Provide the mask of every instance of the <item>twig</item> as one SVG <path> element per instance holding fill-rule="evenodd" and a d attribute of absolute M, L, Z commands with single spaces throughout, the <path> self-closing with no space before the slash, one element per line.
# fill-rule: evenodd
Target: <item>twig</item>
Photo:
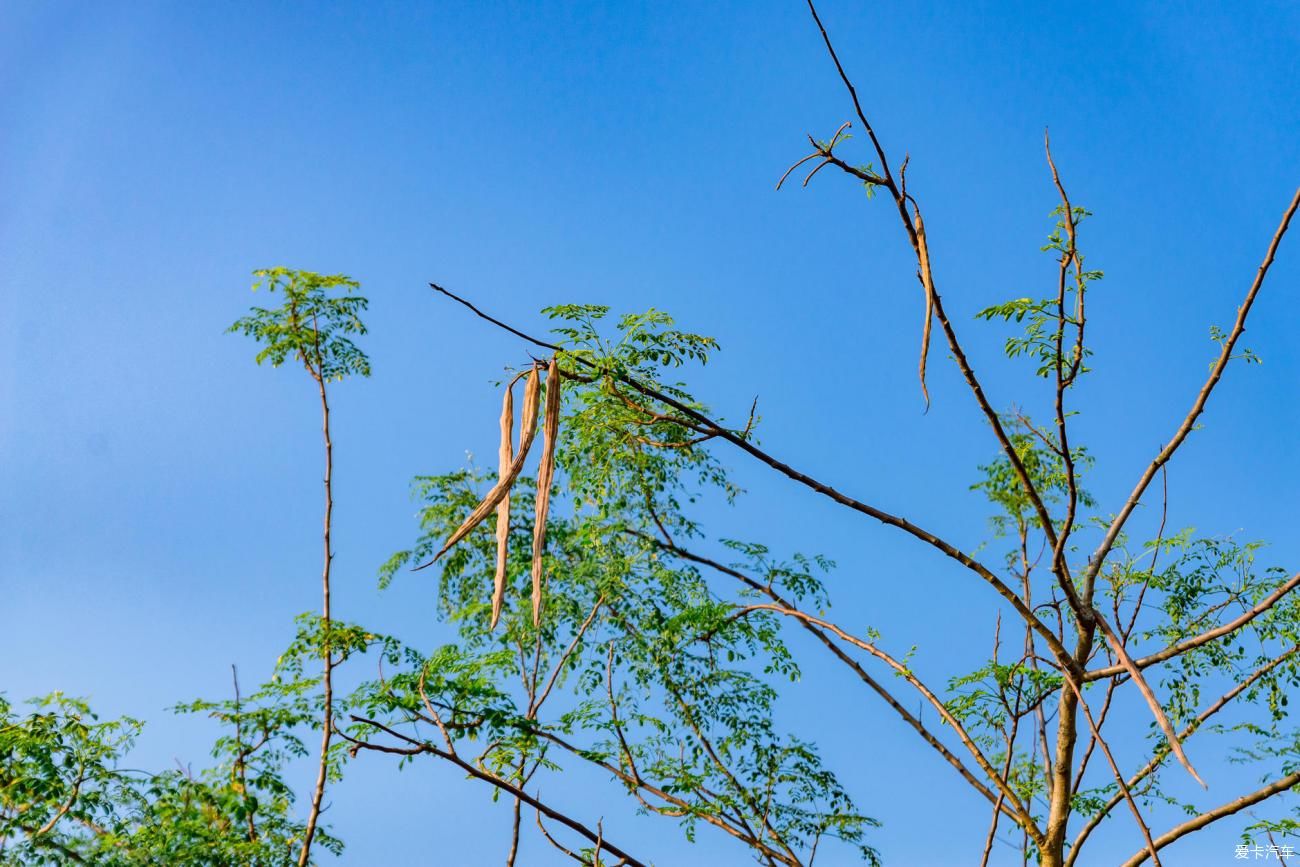
<path fill-rule="evenodd" d="M 510 794 L 533 807 L 541 813 L 575 831 L 597 846 L 622 859 L 632 867 L 646 867 L 646 865 L 577 821 L 555 810 L 502 778 L 486 772 L 452 754 L 425 742 L 408 737 L 374 720 L 351 714 L 353 721 L 374 727 L 408 744 L 408 748 L 396 748 L 378 744 L 372 744 L 342 735 L 357 747 L 408 755 L 428 753 L 453 764 L 472 777 L 488 783 Z"/>

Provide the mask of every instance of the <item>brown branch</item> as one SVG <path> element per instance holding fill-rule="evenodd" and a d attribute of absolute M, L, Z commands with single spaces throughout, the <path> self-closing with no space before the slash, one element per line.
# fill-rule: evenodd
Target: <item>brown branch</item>
<path fill-rule="evenodd" d="M 1142 658 L 1133 660 L 1134 667 L 1142 669 L 1182 654 L 1240 629 L 1271 608 L 1286 595 L 1300 585 L 1300 571 L 1280 587 L 1251 609 L 1232 621 Z M 1123 665 L 1115 665 L 1086 672 L 1083 679 L 1089 681 L 1110 677 L 1123 673 L 1127 668 Z"/>
<path fill-rule="evenodd" d="M 539 737 L 562 748 L 577 757 L 605 770 L 628 786 L 640 802 L 647 808 L 663 815 L 674 816 L 692 815 L 727 833 L 770 859 L 775 858 L 788 864 L 787 855 L 770 847 L 750 831 L 742 829 L 739 822 L 734 825 L 720 817 L 698 809 L 686 800 L 668 792 L 639 776 L 634 777 L 619 767 L 594 757 L 590 750 L 583 749 L 544 729 L 540 729 L 534 733 Z M 651 805 L 638 794 L 642 790 L 676 808 L 672 810 Z M 710 800 L 705 797 L 697 789 L 697 795 L 708 804 Z"/>
<path fill-rule="evenodd" d="M 1054 403 L 1058 448 L 1066 473 L 1067 501 L 1066 513 L 1053 548 L 1052 570 L 1067 588 L 1067 597 L 1078 614 L 1084 604 L 1091 605 L 1091 597 L 1077 600 L 1072 583 L 1068 579 L 1068 568 L 1064 560 L 1065 552 L 1074 524 L 1078 502 L 1078 491 L 1075 465 L 1069 445 L 1065 393 L 1073 382 L 1077 367 L 1067 376 L 1064 368 L 1063 343 L 1066 324 L 1065 301 L 1068 270 L 1073 262 L 1077 279 L 1076 291 L 1081 303 L 1084 286 L 1077 246 L 1077 229 L 1071 204 L 1050 151 L 1050 141 L 1045 133 L 1044 141 L 1047 161 L 1050 167 L 1053 180 L 1062 201 L 1063 221 L 1067 230 L 1068 245 L 1060 260 L 1059 267 L 1057 303 L 1057 326 L 1054 340 L 1055 394 Z M 1080 323 L 1076 353 L 1082 355 L 1082 326 Z M 1088 623 L 1088 618 L 1083 616 L 1082 621 Z"/>
<path fill-rule="evenodd" d="M 865 671 L 858 662 L 846 653 L 826 632 L 804 619 L 796 618 L 797 622 L 811 633 L 834 655 L 885 701 L 920 737 L 943 757 L 971 786 L 991 803 L 997 803 L 998 797 L 986 786 L 914 715 L 891 693 Z M 683 559 L 707 566 L 738 581 L 772 599 L 777 604 L 792 610 L 798 610 L 769 586 L 735 569 L 672 544 L 663 542 L 629 528 L 627 532 Z M 1019 824 L 1022 819 L 1003 803 L 1001 810 Z"/>
<path fill-rule="evenodd" d="M 666 414 L 656 412 L 634 401 L 615 387 L 611 387 L 612 393 L 628 408 L 636 412 L 642 413 L 649 417 L 647 421 L 636 422 L 643 426 L 664 423 L 675 424 L 708 436 L 716 436 L 710 430 L 718 426 L 710 420 L 707 427 L 703 427 L 691 421 Z"/>
<path fill-rule="evenodd" d="M 317 322 L 313 317 L 313 334 L 317 364 L 312 374 L 317 384 L 322 415 L 322 431 L 325 455 L 324 490 L 322 591 L 322 634 L 323 689 L 322 734 L 317 775 L 305 828 L 303 842 L 298 861 L 298 867 L 306 867 L 310 860 L 310 852 L 320 814 L 327 781 L 329 748 L 333 729 L 332 672 L 334 664 L 331 649 L 332 632 L 331 607 L 331 568 L 333 556 L 331 541 L 333 501 L 332 492 L 332 440 L 330 426 L 330 414 L 319 339 L 320 335 Z"/>
<path fill-rule="evenodd" d="M 534 718 L 541 705 L 545 702 L 570 656 L 594 620 L 604 601 L 603 593 L 596 602 L 556 664 L 540 696 L 530 703 L 527 714 L 528 718 Z"/>
<path fill-rule="evenodd" d="M 1257 669 L 1205 709 L 1178 734 L 1179 739 L 1184 740 L 1193 734 L 1212 716 L 1246 690 L 1254 683 L 1291 657 L 1300 652 L 1300 645 L 1296 645 Z M 1123 798 L 1118 792 L 1084 826 L 1073 842 L 1065 867 L 1073 867 L 1074 861 L 1084 842 L 1095 828 L 1107 817 L 1110 812 Z M 1127 786 L 1132 789 L 1157 769 L 1170 753 L 1158 753 L 1144 767 L 1127 780 Z"/>
<path fill-rule="evenodd" d="M 1134 629 L 1151 579 L 1154 575 L 1167 522 L 1168 514 L 1168 471 L 1166 466 L 1161 468 L 1162 480 L 1162 505 L 1161 518 L 1152 551 L 1151 563 L 1147 569 L 1148 575 L 1144 580 L 1136 598 L 1129 622 L 1123 634 L 1123 638 L 1127 641 Z"/>
<path fill-rule="evenodd" d="M 581 864 L 586 865 L 591 865 L 590 861 L 564 846 L 552 837 L 542 821 L 540 809 L 536 813 L 536 822 L 539 829 L 547 841 L 555 848 L 562 853 Z"/>
<path fill-rule="evenodd" d="M 1183 749 L 1179 738 L 1154 693 L 1143 677 L 1139 668 L 1126 651 L 1119 637 L 1099 614 L 1096 621 L 1109 643 L 1112 650 L 1120 660 L 1122 669 L 1127 671 L 1154 715 L 1174 754 L 1185 769 L 1203 788 L 1209 788 L 1191 764 Z"/>
<path fill-rule="evenodd" d="M 1231 359 L 1233 349 L 1246 328 L 1247 318 L 1269 271 L 1281 242 L 1300 203 L 1299 187 L 1285 211 L 1253 281 L 1238 311 L 1232 330 L 1223 343 L 1219 357 L 1212 368 L 1209 376 L 1194 400 L 1191 408 L 1172 438 L 1146 468 L 1133 490 L 1111 523 L 1083 576 L 1086 597 L 1090 595 L 1090 589 L 1100 568 L 1157 471 L 1166 464 L 1191 433 Z"/>
<path fill-rule="evenodd" d="M 1052 157 L 1048 132 L 1045 129 L 1044 140 L 1046 154 L 1055 185 L 1062 200 L 1064 211 L 1063 215 L 1068 234 L 1069 246 L 1067 261 L 1072 260 L 1075 268 L 1076 306 L 1073 323 L 1076 328 L 1076 337 L 1071 360 L 1070 372 L 1064 378 L 1065 387 L 1072 385 L 1078 375 L 1082 365 L 1086 319 L 1084 314 L 1085 306 L 1086 285 L 1082 270 L 1082 257 L 1078 254 L 1077 237 L 1077 225 L 1072 207 Z M 1058 315 L 1061 321 L 1065 320 L 1063 310 L 1059 310 Z M 1061 347 L 1058 342 L 1057 355 L 1061 358 Z"/>
<path fill-rule="evenodd" d="M 1099 740 L 1095 735 L 1089 739 L 1087 747 L 1075 773 L 1071 793 L 1072 798 L 1077 795 L 1081 787 L 1090 759 Z M 1094 728 L 1099 731 L 1104 725 L 1116 691 L 1121 682 L 1119 677 L 1108 682 L 1101 709 Z"/>
<path fill-rule="evenodd" d="M 611 712 L 611 721 L 620 746 L 622 757 L 627 764 L 633 779 L 640 783 L 640 774 L 637 768 L 632 751 L 625 737 L 621 723 L 618 717 L 617 703 L 613 686 L 613 669 L 614 643 L 611 639 L 608 645 L 606 681 L 607 691 Z"/>
<path fill-rule="evenodd" d="M 1001 812 L 1005 798 L 1000 792 L 995 803 L 990 826 L 985 842 L 979 867 L 987 867 L 993 844 L 996 838 L 996 834 L 1001 816 Z M 1010 762 L 1013 755 L 1009 750 L 1004 774 L 1009 776 Z"/>
<path fill-rule="evenodd" d="M 1155 839 L 1154 847 L 1158 850 L 1176 841 L 1189 833 L 1199 830 L 1218 820 L 1229 816 L 1275 795 L 1286 791 L 1300 784 L 1300 772 L 1295 772 L 1257 790 L 1195 817 Z M 1136 867 L 1146 861 L 1149 853 L 1143 849 L 1125 861 L 1123 867 Z"/>
<path fill-rule="evenodd" d="M 987 867 L 1000 821 L 1006 796 L 1000 791 L 994 807 L 980 862 L 980 867 Z M 1007 751 L 1001 774 L 1001 781 L 1008 786 L 1015 756 L 1014 746 L 1020 718 L 1012 715 L 1009 734 L 1004 731 L 1004 735 Z M 996 665 L 998 656 L 1000 617 L 995 630 L 994 652 L 993 658 Z M 1007 705 L 1003 695 L 1002 702 L 1004 709 Z"/>
<path fill-rule="evenodd" d="M 948 710 L 941 700 L 905 666 L 877 647 L 846 632 L 834 624 L 796 609 L 775 604 L 755 604 L 742 607 L 738 613 L 765 610 L 806 621 L 837 636 L 842 640 L 864 651 L 885 663 L 910 684 L 935 708 L 941 719 L 950 726 L 984 773 L 1007 798 L 1018 815 L 1018 820 L 1023 827 L 1036 829 L 1030 813 L 1012 788 L 1005 783 L 961 724 Z"/>
<path fill-rule="evenodd" d="M 449 752 L 454 755 L 456 752 L 453 740 L 441 716 L 434 707 L 426 691 L 426 684 L 428 669 L 428 663 L 422 668 L 420 677 L 417 683 L 417 688 L 423 704 L 429 713 L 429 717 L 440 731 Z"/>
<path fill-rule="evenodd" d="M 799 859 L 781 834 L 768 821 L 763 811 L 759 809 L 749 789 L 740 782 L 715 749 L 711 741 L 697 722 L 690 705 L 681 694 L 677 687 L 665 677 L 664 685 L 676 701 L 685 720 L 706 754 L 733 790 L 759 820 L 772 841 L 783 850 L 785 856 L 782 860 L 789 864 L 795 865 L 799 863 Z"/>
<path fill-rule="evenodd" d="M 1162 867 L 1148 825 L 1144 819 L 1116 761 L 1108 745 L 1101 735 L 1100 728 L 1094 719 L 1082 694 L 1078 687 L 1071 683 L 1080 707 L 1083 711 L 1091 729 L 1093 741 L 1099 745 L 1108 761 L 1121 792 L 1129 807 L 1143 835 L 1149 853 L 1156 867 Z"/>
<path fill-rule="evenodd" d="M 965 381 L 991 428 L 1038 517 L 1049 543 L 1055 548 L 1058 542 L 1052 519 L 1023 462 L 1007 435 L 997 412 L 993 409 L 945 311 L 934 281 L 930 253 L 919 206 L 914 197 L 905 194 L 894 181 L 885 152 L 863 112 L 856 90 L 843 67 L 812 1 L 807 0 L 810 11 L 840 77 L 852 99 L 859 118 L 867 130 L 881 164 L 882 185 L 892 194 L 903 226 L 918 261 L 918 275 L 925 294 L 926 312 L 920 367 L 922 389 L 928 406 L 929 400 L 925 384 L 925 368 L 929 342 L 929 331 L 932 318 L 939 321 L 950 351 Z M 1067 571 L 1063 569 L 1058 572 L 1058 582 L 1076 617 L 1084 624 L 1091 623 L 1092 611 L 1080 601 Z M 1074 673 L 1075 663 L 1064 661 L 1068 654 L 1057 654 L 1067 672 Z"/>
<path fill-rule="evenodd" d="M 408 737 L 376 721 L 355 715 L 350 715 L 353 721 L 374 727 L 408 744 L 408 748 L 396 748 L 378 744 L 372 744 L 342 735 L 357 747 L 408 755 L 427 753 L 442 759 L 456 766 L 469 775 L 504 791 L 537 810 L 549 818 L 562 824 L 581 835 L 598 847 L 621 859 L 633 867 L 647 867 L 644 863 L 636 859 L 581 823 L 555 810 L 508 781 L 480 769 L 453 754 L 435 747 L 431 744 Z"/>
<path fill-rule="evenodd" d="M 849 93 L 856 113 L 871 141 L 880 162 L 884 183 L 892 189 L 894 185 L 893 177 L 890 173 L 889 162 L 872 126 L 867 119 L 854 86 L 845 71 L 837 55 L 813 3 L 809 0 L 808 7 L 818 27 L 829 54 L 842 81 Z"/>
<path fill-rule="evenodd" d="M 79 777 L 73 786 L 69 797 L 46 823 L 40 827 L 29 832 L 29 840 L 35 840 L 49 833 L 72 808 L 78 799 L 84 778 Z"/>
<path fill-rule="evenodd" d="M 521 803 L 519 799 L 515 798 L 512 803 L 511 839 L 507 854 L 506 867 L 515 867 L 519 849 L 521 825 Z M 524 768 L 524 761 L 522 757 L 517 767 L 518 773 L 522 776 Z M 540 825 L 540 813 L 538 819 Z"/>

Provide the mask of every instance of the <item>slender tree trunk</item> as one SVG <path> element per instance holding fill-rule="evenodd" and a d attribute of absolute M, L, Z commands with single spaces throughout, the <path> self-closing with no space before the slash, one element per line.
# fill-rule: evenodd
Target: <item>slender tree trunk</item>
<path fill-rule="evenodd" d="M 306 826 L 303 845 L 298 861 L 299 867 L 306 867 L 310 858 L 310 851 L 320 814 L 327 778 L 329 748 L 331 743 L 333 722 L 332 691 L 331 605 L 330 584 L 332 557 L 331 530 L 333 501 L 332 496 L 332 442 L 330 432 L 330 413 L 323 376 L 316 374 L 322 413 L 322 427 L 325 455 L 324 489 L 325 501 L 323 524 L 322 618 L 323 666 L 322 680 L 324 697 L 323 726 L 318 773 Z"/>
<path fill-rule="evenodd" d="M 513 806 L 512 827 L 511 841 L 506 862 L 506 867 L 515 867 L 519 844 L 521 820 L 521 803 L 519 799 L 515 798 Z"/>
<path fill-rule="evenodd" d="M 1071 800 L 1073 765 L 1077 742 L 1079 697 L 1068 683 L 1063 685 L 1059 704 L 1056 752 L 1051 783 L 1049 815 L 1045 832 L 1046 840 L 1039 859 L 1040 867 L 1062 867 L 1065 861 L 1065 840 L 1072 812 Z M 1082 664 L 1091 653 L 1094 633 L 1092 627 L 1081 627 L 1074 657 Z"/>

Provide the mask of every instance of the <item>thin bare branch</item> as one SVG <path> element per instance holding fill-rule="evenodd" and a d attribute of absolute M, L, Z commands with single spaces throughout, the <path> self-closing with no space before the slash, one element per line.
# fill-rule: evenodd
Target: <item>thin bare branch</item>
<path fill-rule="evenodd" d="M 321 354 L 319 325 L 313 316 L 313 337 L 317 362 L 316 368 L 308 367 L 317 385 L 322 417 L 322 431 L 324 450 L 324 489 L 322 595 L 322 678 L 323 694 L 322 731 L 316 781 L 313 789 L 301 848 L 298 859 L 298 867 L 306 867 L 310 862 L 310 853 L 321 811 L 328 775 L 329 748 L 334 728 L 332 674 L 334 663 L 332 652 L 331 569 L 333 556 L 331 539 L 333 503 L 332 488 L 332 441 L 329 405 L 325 380 L 321 372 Z"/>
<path fill-rule="evenodd" d="M 1256 682 L 1285 661 L 1300 652 L 1300 645 L 1296 645 L 1257 669 L 1241 682 L 1233 687 L 1203 711 L 1178 734 L 1179 740 L 1185 740 L 1197 731 L 1206 721 Z M 1122 794 L 1116 793 L 1082 828 L 1071 847 L 1071 854 L 1064 867 L 1072 867 L 1083 843 L 1091 833 L 1109 814 L 1122 799 Z M 1126 781 L 1127 788 L 1132 789 L 1157 769 L 1170 753 L 1157 753 L 1145 766 Z"/>
<path fill-rule="evenodd" d="M 894 181 L 887 156 L 864 113 L 856 89 L 845 72 L 812 0 L 807 0 L 810 11 L 840 77 L 851 97 L 860 120 L 866 129 L 881 163 L 880 185 L 891 193 L 910 244 L 917 258 L 919 277 L 926 299 L 926 316 L 920 365 L 922 390 L 928 407 L 929 399 L 925 381 L 925 367 L 928 350 L 930 324 L 933 318 L 939 321 L 950 350 L 967 385 L 984 415 L 1037 515 L 1050 545 L 1055 547 L 1058 543 L 1053 521 L 1020 456 L 1006 433 L 1000 417 L 989 401 L 946 313 L 934 281 L 930 254 L 919 204 L 913 196 L 904 194 Z M 1061 568 L 1057 575 L 1059 585 L 1077 618 L 1085 625 L 1091 621 L 1092 611 L 1080 601 L 1067 571 Z M 1074 673 L 1074 664 L 1064 660 L 1068 655 L 1057 654 L 1067 672 Z"/>
<path fill-rule="evenodd" d="M 1098 616 L 1096 620 L 1116 656 L 1120 659 L 1122 668 L 1127 671 L 1150 708 L 1165 736 L 1175 756 L 1192 777 L 1204 788 L 1209 788 L 1191 764 L 1183 749 L 1179 738 L 1154 693 L 1141 674 L 1140 670 L 1128 654 L 1119 637 L 1105 621 L 1103 617 Z"/>
<path fill-rule="evenodd" d="M 393 748 L 348 738 L 356 747 L 411 755 L 419 753 L 428 753 L 449 762 L 471 776 L 510 794 L 534 808 L 551 819 L 562 824 L 581 835 L 598 847 L 621 859 L 633 867 L 647 867 L 644 863 L 636 859 L 581 823 L 555 810 L 506 780 L 482 770 L 452 754 L 423 741 L 411 738 L 386 726 L 380 722 L 351 714 L 352 721 L 371 726 L 407 744 L 407 748 Z"/>
<path fill-rule="evenodd" d="M 1201 829 L 1216 821 L 1231 815 L 1280 793 L 1285 792 L 1300 784 L 1300 772 L 1295 772 L 1257 790 L 1197 816 L 1167 832 L 1154 840 L 1154 847 L 1158 850 L 1165 847 L 1190 833 Z M 1146 861 L 1149 854 L 1145 849 L 1130 857 L 1122 867 L 1136 867 Z"/>
<path fill-rule="evenodd" d="M 846 632 L 834 624 L 796 609 L 776 604 L 754 604 L 741 607 L 736 613 L 741 614 L 754 611 L 770 611 L 803 620 L 837 636 L 842 640 L 864 651 L 885 663 L 910 684 L 935 708 L 941 719 L 950 726 L 989 780 L 993 782 L 1014 808 L 1022 827 L 1035 828 L 1031 814 L 1015 792 L 1000 776 L 962 725 L 948 710 L 942 701 L 904 665 L 874 645 Z"/>
<path fill-rule="evenodd" d="M 1248 316 L 1272 265 L 1281 242 L 1300 203 L 1300 188 L 1298 188 L 1285 211 L 1251 285 L 1238 309 L 1237 316 L 1231 331 L 1223 342 L 1219 356 L 1212 368 L 1208 378 L 1194 400 L 1190 410 L 1169 442 L 1157 455 L 1144 471 L 1130 495 L 1112 521 L 1103 539 L 1099 544 L 1083 577 L 1083 582 L 1087 596 L 1099 570 L 1156 473 L 1167 463 L 1191 433 L 1231 359 L 1234 347 L 1245 330 Z"/>
<path fill-rule="evenodd" d="M 590 612 L 584 620 L 554 667 L 540 695 L 530 703 L 528 710 L 528 717 L 534 717 L 549 695 L 564 667 L 568 660 L 594 620 L 604 602 L 604 596 L 600 595 Z"/>

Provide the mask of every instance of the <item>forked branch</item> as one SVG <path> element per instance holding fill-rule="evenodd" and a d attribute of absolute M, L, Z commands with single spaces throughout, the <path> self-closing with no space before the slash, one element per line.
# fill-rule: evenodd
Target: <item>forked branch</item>
<path fill-rule="evenodd" d="M 636 859 L 617 846 L 604 839 L 603 833 L 597 833 L 581 823 L 557 811 L 503 778 L 487 772 L 451 753 L 440 749 L 429 743 L 412 738 L 394 730 L 377 721 L 351 714 L 352 721 L 370 726 L 389 735 L 402 742 L 406 746 L 393 746 L 371 743 L 353 738 L 338 730 L 340 735 L 353 744 L 353 749 L 365 749 L 402 755 L 431 754 L 454 765 L 470 776 L 485 782 L 509 794 L 534 808 L 548 818 L 564 825 L 582 836 L 595 846 L 608 852 L 632 867 L 647 867 L 644 863 Z"/>

